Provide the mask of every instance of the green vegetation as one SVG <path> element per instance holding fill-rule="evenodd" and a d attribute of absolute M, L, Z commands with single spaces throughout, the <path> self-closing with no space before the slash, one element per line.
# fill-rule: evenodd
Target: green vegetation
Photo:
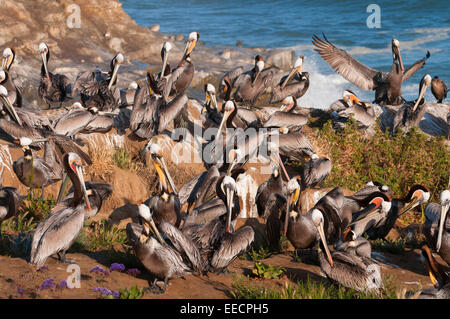
<path fill-rule="evenodd" d="M 130 154 L 128 150 L 123 148 L 119 148 L 113 153 L 112 157 L 113 161 L 117 167 L 124 169 L 129 169 L 131 166 L 131 158 Z"/>
<path fill-rule="evenodd" d="M 239 258 L 242 260 L 258 261 L 266 258 L 270 257 L 272 254 L 267 247 L 260 247 L 258 248 L 260 249 L 256 250 L 252 247 L 248 252 L 240 256 Z"/>
<path fill-rule="evenodd" d="M 327 187 L 333 187 L 337 185 L 356 191 L 362 187 L 369 180 L 375 180 L 389 186 L 397 196 L 403 196 L 407 194 L 411 186 L 415 184 L 421 184 L 429 188 L 432 195 L 431 200 L 438 200 L 440 192 L 447 186 L 450 163 L 450 152 L 444 144 L 444 138 L 429 137 L 414 128 L 407 134 L 399 132 L 393 137 L 378 128 L 373 138 L 365 138 L 363 133 L 359 132 L 354 121 L 349 123 L 343 131 L 337 131 L 332 128 L 330 120 L 320 129 L 314 129 L 313 133 L 321 149 L 326 150 L 326 155 L 330 156 L 332 163 L 332 171 L 329 177 L 325 180 L 323 185 Z"/>
<path fill-rule="evenodd" d="M 263 279 L 275 279 L 279 278 L 285 273 L 286 269 L 282 267 L 276 267 L 259 262 L 255 262 L 254 267 L 252 271 L 252 275 L 255 277 Z"/>
<path fill-rule="evenodd" d="M 118 298 L 123 299 L 140 299 L 144 295 L 143 288 L 139 288 L 139 290 L 136 285 L 135 285 L 130 288 L 120 289 L 119 291 L 120 297 Z"/>
<path fill-rule="evenodd" d="M 109 250 L 113 249 L 113 246 L 119 244 L 123 244 L 127 242 L 127 236 L 125 230 L 121 229 L 114 225 L 110 225 L 106 220 L 102 220 L 99 222 L 88 223 L 88 229 L 83 228 L 79 236 L 74 244 L 70 249 L 70 251 L 76 251 L 80 252 L 85 251 L 95 252 L 105 250 Z"/>
<path fill-rule="evenodd" d="M 359 292 L 355 290 L 331 284 L 324 281 L 317 281 L 311 280 L 309 276 L 305 281 L 297 282 L 296 284 L 286 283 L 284 287 L 280 289 L 269 287 L 265 287 L 261 284 L 252 284 L 249 279 L 245 280 L 241 277 L 233 281 L 231 295 L 236 299 L 394 299 L 400 297 L 392 277 L 386 276 L 383 281 L 385 288 L 381 295 L 373 292 Z"/>

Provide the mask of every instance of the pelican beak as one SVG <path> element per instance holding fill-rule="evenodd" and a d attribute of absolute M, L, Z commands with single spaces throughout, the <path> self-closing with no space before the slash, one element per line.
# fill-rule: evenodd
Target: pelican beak
<path fill-rule="evenodd" d="M 234 167 L 236 162 L 237 156 L 235 151 L 230 151 L 230 159 L 229 157 L 230 163 L 227 171 L 227 175 L 230 176 L 231 174 L 231 172 Z"/>
<path fill-rule="evenodd" d="M 420 89 L 420 91 L 418 99 L 417 99 L 415 104 L 412 110 L 414 112 L 422 99 L 423 98 L 427 88 L 429 84 L 430 83 L 425 82 L 424 83 Z"/>
<path fill-rule="evenodd" d="M 1 98 L 8 112 L 15 121 L 21 126 L 22 126 L 22 122 L 19 117 L 13 106 L 9 100 L 10 99 L 6 96 L 1 96 Z"/>
<path fill-rule="evenodd" d="M 352 105 L 359 103 L 360 101 L 356 96 L 352 94 L 351 96 L 350 94 L 350 98 L 349 98 L 351 102 L 351 106 Z"/>
<path fill-rule="evenodd" d="M 398 218 L 399 217 L 412 209 L 419 205 L 420 198 L 419 198 L 416 196 L 414 196 L 412 200 L 402 209 L 400 211 L 398 214 Z"/>
<path fill-rule="evenodd" d="M 2 68 L 0 69 L 5 70 L 6 70 L 7 60 L 7 58 L 3 58 L 2 63 Z"/>
<path fill-rule="evenodd" d="M 157 238 L 161 245 L 165 244 L 165 242 L 155 224 L 153 219 L 151 218 L 149 222 L 145 221 L 144 222 L 144 223 Z"/>
<path fill-rule="evenodd" d="M 48 70 L 47 59 L 46 54 L 45 52 L 41 52 L 40 54 L 42 59 L 46 75 L 48 79 L 50 78 Z"/>
<path fill-rule="evenodd" d="M 331 254 L 328 247 L 324 230 L 323 222 L 320 222 L 320 223 L 317 227 L 319 233 L 320 239 L 323 245 L 329 262 L 332 268 L 334 265 Z"/>
<path fill-rule="evenodd" d="M 70 180 L 69 177 L 65 171 L 64 170 L 62 182 L 59 190 L 57 198 L 56 203 L 59 203 L 62 199 L 66 190 L 69 180 Z"/>
<path fill-rule="evenodd" d="M 292 201 L 293 195 L 294 194 L 289 194 L 287 200 L 286 204 L 286 208 L 284 224 L 284 235 L 288 234 L 287 233 L 288 226 L 289 222 L 289 213 Z"/>
<path fill-rule="evenodd" d="M 213 107 L 214 108 L 217 110 L 218 108 L 216 96 L 215 94 L 211 94 L 211 104 Z"/>
<path fill-rule="evenodd" d="M 153 165 L 158 175 L 160 182 L 161 187 L 163 190 L 167 190 L 168 188 L 167 183 L 166 176 L 162 167 L 162 162 L 156 156 L 153 161 Z"/>
<path fill-rule="evenodd" d="M 76 173 L 79 179 L 82 190 L 87 207 L 90 212 L 91 208 L 91 207 L 87 192 L 83 174 L 83 171 L 81 165 L 77 165 L 75 166 L 76 170 Z"/>
<path fill-rule="evenodd" d="M 117 78 L 118 70 L 120 66 L 120 63 L 117 59 L 116 61 L 111 78 L 108 85 L 108 90 L 110 90 L 113 84 L 114 83 L 115 83 Z"/>
<path fill-rule="evenodd" d="M 227 215 L 226 230 L 227 232 L 231 232 L 231 223 L 232 211 L 234 204 L 234 191 L 228 187 L 227 187 L 226 191 L 227 205 Z"/>
<path fill-rule="evenodd" d="M 442 205 L 441 208 L 441 214 L 439 223 L 439 227 L 438 236 L 436 244 L 436 251 L 439 252 L 440 250 L 442 239 L 443 232 L 444 226 L 446 220 L 446 216 L 450 206 L 450 204 L 446 204 L 448 205 Z"/>
<path fill-rule="evenodd" d="M 381 207 L 381 204 L 383 200 L 380 198 L 375 198 L 367 207 L 362 210 L 361 210 L 359 215 L 349 226 L 356 224 L 361 221 L 369 218 L 380 211 Z"/>
<path fill-rule="evenodd" d="M 258 77 L 261 72 L 261 71 L 258 67 L 254 78 L 252 82 L 252 87 L 253 87 Z"/>
<path fill-rule="evenodd" d="M 292 69 L 287 77 L 283 83 L 282 82 L 281 89 L 284 89 L 287 84 L 293 78 L 296 73 L 300 73 L 302 69 L 302 66 L 297 67 L 299 68 L 294 68 Z"/>
<path fill-rule="evenodd" d="M 32 144 L 34 144 L 48 142 L 48 139 L 46 138 L 37 138 L 32 140 Z"/>
<path fill-rule="evenodd" d="M 397 47 L 398 51 L 397 58 L 400 64 L 401 69 L 402 73 L 405 71 L 401 56 L 400 51 L 399 47 L 398 49 Z"/>
<path fill-rule="evenodd" d="M 184 56 L 183 58 L 187 56 L 192 52 L 196 45 L 197 41 L 197 39 L 193 39 L 195 40 L 192 40 L 188 42 L 187 43 L 185 49 Z"/>
<path fill-rule="evenodd" d="M 284 165 L 282 161 L 278 152 L 277 152 L 275 156 L 284 173 L 286 178 L 289 182 L 290 178 Z"/>
<path fill-rule="evenodd" d="M 432 256 L 427 246 L 423 246 L 425 247 L 422 247 L 422 256 L 425 260 L 424 261 L 431 281 L 435 288 L 439 288 L 441 285 L 441 280 L 439 276 L 438 272 L 433 269 L 432 260 Z"/>
<path fill-rule="evenodd" d="M 228 118 L 232 111 L 230 110 L 226 110 L 223 115 L 221 123 L 220 123 L 216 137 L 216 141 L 217 139 L 218 137 L 219 139 L 222 129 L 222 128 L 224 124 Z"/>
<path fill-rule="evenodd" d="M 169 172 L 165 163 L 164 158 L 161 157 L 160 161 L 162 166 L 162 168 L 167 179 L 169 183 L 169 184 L 173 191 L 175 195 L 178 195 L 178 191 Z"/>
<path fill-rule="evenodd" d="M 164 72 L 167 64 L 169 53 L 170 52 L 167 52 L 164 48 L 163 53 L 164 51 L 163 58 L 163 63 L 161 71 L 161 78 L 164 74 Z"/>

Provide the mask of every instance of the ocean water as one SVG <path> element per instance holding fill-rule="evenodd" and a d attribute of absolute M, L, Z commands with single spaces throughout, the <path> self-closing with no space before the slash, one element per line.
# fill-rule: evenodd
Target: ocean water
<path fill-rule="evenodd" d="M 209 46 L 235 46 L 240 39 L 245 47 L 288 48 L 305 57 L 303 70 L 310 72 L 310 88 L 300 101 L 301 105 L 315 107 L 325 107 L 342 96 L 343 89 L 350 88 L 363 99 L 373 101 L 374 92 L 360 90 L 337 74 L 331 68 L 313 49 L 311 38 L 314 33 L 320 36 L 323 32 L 332 43 L 345 50 L 366 65 L 379 70 L 388 71 L 392 64 L 391 41 L 393 37 L 399 40 L 403 62 L 406 67 L 425 56 L 427 49 L 432 54 L 426 65 L 404 84 L 402 88 L 404 98 L 411 100 L 417 98 L 420 79 L 424 74 L 437 75 L 450 86 L 450 12 L 447 1 L 424 1 L 420 0 L 408 1 L 337 1 L 325 0 L 305 1 L 289 0 L 285 1 L 253 0 L 242 1 L 236 0 L 219 1 L 215 0 L 121 0 L 124 10 L 139 24 L 143 26 L 157 24 L 161 25 L 160 32 L 174 34 L 188 34 L 192 31 L 198 31 L 201 36 L 200 40 Z M 366 8 L 374 2 L 380 9 L 380 28 L 368 28 L 367 21 L 374 12 Z M 435 102 L 429 89 L 425 99 Z"/>

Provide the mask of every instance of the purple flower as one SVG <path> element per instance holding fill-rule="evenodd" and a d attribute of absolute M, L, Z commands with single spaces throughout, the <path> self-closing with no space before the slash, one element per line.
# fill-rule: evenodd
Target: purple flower
<path fill-rule="evenodd" d="M 68 288 L 69 288 L 66 280 L 61 280 L 61 281 L 58 285 L 57 287 L 61 289 Z"/>
<path fill-rule="evenodd" d="M 17 293 L 22 297 L 25 291 L 25 288 L 19 285 L 17 288 Z"/>
<path fill-rule="evenodd" d="M 130 275 L 137 275 L 141 274 L 141 271 L 139 269 L 135 268 L 130 268 L 132 269 L 128 269 L 127 273 Z"/>
<path fill-rule="evenodd" d="M 110 295 L 111 296 L 115 299 L 117 299 L 121 296 L 120 295 L 118 291 L 112 291 L 107 288 L 102 287 L 98 287 L 93 289 L 94 292 L 100 292 L 102 296 L 102 297 L 106 297 Z"/>
<path fill-rule="evenodd" d="M 40 287 L 39 290 L 49 289 L 54 287 L 56 285 L 54 284 L 55 278 L 49 278 L 47 279 L 46 279 Z"/>
<path fill-rule="evenodd" d="M 101 267 L 97 265 L 98 266 L 93 267 L 89 272 L 91 273 L 94 272 L 101 273 L 105 275 L 109 275 L 109 272 Z"/>
<path fill-rule="evenodd" d="M 48 266 L 45 265 L 40 267 L 36 270 L 39 271 L 48 270 Z"/>
<path fill-rule="evenodd" d="M 111 263 L 110 270 L 111 272 L 116 270 L 123 271 L 125 270 L 125 266 L 122 264 L 117 263 L 113 263 L 112 265 Z"/>

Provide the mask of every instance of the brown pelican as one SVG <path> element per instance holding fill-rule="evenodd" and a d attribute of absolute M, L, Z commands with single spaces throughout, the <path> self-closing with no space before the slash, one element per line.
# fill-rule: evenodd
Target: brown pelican
<path fill-rule="evenodd" d="M 138 206 L 140 219 L 144 225 L 131 223 L 127 224 L 126 229 L 129 240 L 132 243 L 136 256 L 148 271 L 155 276 L 154 282 L 148 289 L 155 294 L 164 293 L 169 279 L 180 277 L 195 272 L 202 273 L 202 262 L 200 252 L 190 239 L 175 227 L 169 223 L 163 221 L 157 226 L 153 219 L 154 211 L 143 203 Z M 161 289 L 157 284 L 158 279 L 164 281 L 164 285 Z M 162 238 L 167 237 L 167 241 Z"/>
<path fill-rule="evenodd" d="M 164 97 L 158 94 L 152 89 L 152 93 L 148 99 L 144 100 L 146 89 L 138 85 L 133 108 L 130 119 L 130 127 L 134 134 L 141 138 L 148 139 L 155 135 L 162 133 L 171 122 L 181 116 L 188 100 L 186 94 L 180 94 L 170 101 L 166 101 Z M 153 88 L 155 84 L 150 83 L 149 85 Z M 153 79 L 153 76 L 149 75 L 150 79 Z"/>
<path fill-rule="evenodd" d="M 405 104 L 399 109 L 395 115 L 393 122 L 393 127 L 392 132 L 395 133 L 397 129 L 401 129 L 405 133 L 414 126 L 418 125 L 420 121 L 423 117 L 425 115 L 426 107 L 424 96 L 427 88 L 431 83 L 431 76 L 427 74 L 421 79 L 419 90 L 419 94 L 418 99 L 414 102 L 409 102 Z"/>
<path fill-rule="evenodd" d="M 350 228 L 347 228 L 342 237 L 334 246 L 335 249 L 341 251 L 345 252 L 351 255 L 363 257 L 367 258 L 371 258 L 371 245 L 368 240 L 361 236 L 357 236 L 354 231 L 350 230 Z"/>
<path fill-rule="evenodd" d="M 9 98 L 8 91 L 3 85 L 0 85 L 0 98 L 3 104 L 4 110 L 5 108 L 7 112 L 12 119 L 20 126 L 22 125 L 22 121 L 19 117 L 16 111 Z M 1 112 L 5 114 L 6 116 L 6 112 Z"/>
<path fill-rule="evenodd" d="M 302 215 L 299 211 L 298 205 L 294 206 L 298 201 L 301 189 L 296 179 L 292 179 L 288 182 L 287 189 L 287 202 L 285 219 L 284 224 L 284 232 L 295 249 L 301 249 L 312 248 L 317 241 L 326 239 L 333 243 L 339 239 L 341 235 L 341 228 L 340 207 L 343 195 L 341 188 L 335 188 L 319 200 L 316 204 L 306 215 Z"/>
<path fill-rule="evenodd" d="M 278 165 L 273 167 L 272 173 L 268 180 L 264 182 L 258 187 L 257 194 L 255 198 L 255 201 L 257 205 L 258 214 L 261 216 L 266 210 L 268 200 L 271 195 L 276 193 L 281 195 L 285 195 L 285 188 L 283 183 L 281 174 L 280 169 Z M 267 220 L 267 215 L 263 217 Z"/>
<path fill-rule="evenodd" d="M 332 104 L 329 109 L 334 120 L 333 124 L 339 128 L 342 128 L 351 116 L 355 120 L 358 125 L 359 129 L 366 129 L 375 123 L 376 119 L 376 115 L 374 107 L 371 103 L 362 101 L 351 91 L 347 89 L 343 94 L 343 99 L 337 101 Z"/>
<path fill-rule="evenodd" d="M 67 153 L 64 157 L 64 167 L 67 174 L 71 180 L 74 187 L 74 194 L 71 202 L 60 203 L 54 207 L 47 218 L 38 225 L 33 235 L 30 256 L 30 263 L 40 267 L 45 263 L 48 257 L 57 253 L 61 262 L 71 262 L 66 260 L 65 253 L 76 239 L 84 224 L 85 214 L 88 214 L 91 209 L 84 181 L 83 175 L 81 158 L 75 153 Z"/>
<path fill-rule="evenodd" d="M 307 124 L 308 120 L 307 116 L 293 112 L 297 105 L 296 99 L 291 96 L 289 96 L 283 99 L 282 105 L 279 111 L 274 112 L 262 126 L 267 128 L 274 127 L 284 127 L 289 128 L 290 132 L 294 132 L 302 129 L 303 126 Z"/>
<path fill-rule="evenodd" d="M 112 111 L 117 107 L 118 99 L 119 98 L 113 89 L 117 81 L 117 76 L 120 65 L 124 62 L 123 54 L 119 53 L 111 60 L 110 67 L 110 71 L 105 75 L 101 72 L 85 72 L 78 76 L 73 87 L 73 94 L 75 95 L 79 93 L 81 94 L 81 99 L 82 103 L 86 108 L 95 107 L 102 111 Z"/>
<path fill-rule="evenodd" d="M 163 75 L 165 72 L 168 61 L 169 54 L 172 48 L 172 44 L 169 42 L 164 42 L 163 46 L 161 50 L 161 58 L 163 62 L 161 70 L 160 75 Z"/>
<path fill-rule="evenodd" d="M 240 213 L 240 207 L 235 200 L 236 183 L 232 177 L 228 176 L 222 176 L 217 184 L 216 191 L 218 197 L 225 203 L 226 209 L 226 214 L 219 216 L 204 224 L 191 224 L 183 225 L 183 233 L 194 241 L 195 244 L 201 252 L 204 263 L 204 269 L 216 273 L 226 272 L 226 269 L 233 260 L 248 250 L 254 239 L 254 230 L 249 226 L 244 226 L 235 231 L 233 229 L 232 224 Z"/>
<path fill-rule="evenodd" d="M 78 133 L 92 133 L 96 132 L 101 133 L 105 133 L 110 131 L 114 125 L 114 119 L 115 113 L 101 111 L 96 107 L 85 109 L 78 101 L 71 106 L 70 112 L 64 114 L 53 121 L 53 130 L 56 134 L 68 136 L 74 136 Z"/>
<path fill-rule="evenodd" d="M 218 109 L 215 87 L 211 83 L 206 83 L 204 87 L 205 93 L 205 103 L 202 112 L 205 116 L 205 120 L 204 127 L 208 128 L 209 127 L 217 127 L 221 124 L 223 113 L 222 115 Z"/>
<path fill-rule="evenodd" d="M 259 56 L 259 60 L 255 61 L 255 67 L 251 70 L 243 73 L 238 76 L 233 85 L 236 90 L 234 96 L 235 101 L 240 102 L 248 102 L 254 104 L 257 99 L 269 86 L 272 81 L 273 74 L 273 70 L 270 69 L 264 70 L 264 63 L 263 58 Z"/>
<path fill-rule="evenodd" d="M 195 47 L 200 35 L 198 32 L 191 32 L 188 37 L 188 38 L 183 56 L 180 62 L 177 67 L 173 69 L 170 76 L 171 90 L 170 95 L 179 94 L 184 92 L 189 86 L 192 81 L 195 71 L 195 69 L 190 57 L 191 53 Z"/>
<path fill-rule="evenodd" d="M 321 246 L 319 247 L 318 254 L 320 266 L 322 270 L 331 281 L 352 289 L 359 291 L 369 291 L 379 293 L 384 287 L 382 280 L 380 268 L 378 264 L 371 259 L 364 257 L 341 251 L 334 251 L 328 259 L 324 256 Z M 324 242 L 323 247 L 327 248 Z M 331 258 L 332 264 L 330 261 Z"/>
<path fill-rule="evenodd" d="M 300 174 L 302 190 L 304 189 L 313 187 L 319 184 L 328 177 L 331 171 L 331 160 L 327 158 L 319 158 L 316 154 L 312 154 L 310 160 L 305 165 Z"/>
<path fill-rule="evenodd" d="M 431 84 L 431 89 L 432 93 L 437 100 L 437 103 L 442 103 L 444 99 L 446 99 L 448 91 L 446 84 L 437 76 L 436 76 L 432 79 Z"/>
<path fill-rule="evenodd" d="M 433 256 L 428 246 L 424 245 L 422 248 L 421 256 L 424 262 L 428 272 L 430 279 L 435 287 L 436 288 L 430 291 L 424 291 L 420 294 L 419 299 L 450 299 L 450 278 L 447 274 L 440 266 L 436 261 Z"/>
<path fill-rule="evenodd" d="M 0 179 L 0 239 L 3 235 L 1 231 L 2 222 L 7 219 L 16 216 L 18 210 L 20 205 L 20 199 L 18 190 L 16 188 L 3 186 L 2 178 L 4 167 L 2 168 Z"/>
<path fill-rule="evenodd" d="M 295 99 L 297 99 L 301 97 L 305 94 L 309 87 L 309 72 L 302 73 L 301 71 L 302 69 L 304 56 L 301 56 L 295 61 L 294 66 L 288 75 L 282 78 L 279 84 L 272 89 L 270 101 L 271 104 L 279 102 L 286 98 L 286 97 L 291 96 Z"/>
<path fill-rule="evenodd" d="M 302 161 L 304 156 L 310 157 L 315 153 L 314 148 L 311 144 L 307 137 L 302 132 L 298 131 L 294 132 L 290 132 L 286 127 L 281 127 L 279 131 L 283 134 L 277 135 L 278 141 L 277 141 L 279 149 L 279 153 L 282 158 L 292 158 Z"/>
<path fill-rule="evenodd" d="M 50 107 L 52 103 L 61 103 L 66 100 L 69 87 L 70 81 L 68 77 L 62 74 L 54 74 L 48 71 L 48 63 L 50 56 L 50 51 L 47 45 L 43 42 L 39 44 L 39 51 L 42 59 L 42 63 L 40 81 L 38 92 L 39 97 L 44 100 L 44 101 Z"/>
<path fill-rule="evenodd" d="M 3 69 L 4 73 L 0 75 L 0 84 L 4 85 L 8 91 L 10 100 L 15 107 L 22 107 L 22 88 L 14 82 L 11 78 L 9 74 L 11 66 L 15 59 L 15 50 L 11 48 L 6 48 L 3 52 L 2 71 Z"/>
<path fill-rule="evenodd" d="M 376 227 L 381 221 L 385 219 L 392 206 L 390 197 L 384 192 L 376 191 L 363 198 L 359 198 L 356 196 L 351 197 L 346 197 L 347 200 L 350 199 L 354 201 L 354 205 L 361 207 L 361 210 L 353 213 L 348 205 L 346 201 L 343 206 L 343 212 L 351 213 L 351 221 L 350 226 L 353 232 L 356 236 L 360 236 L 370 229 L 372 227 Z"/>
<path fill-rule="evenodd" d="M 178 197 L 178 192 L 165 163 L 162 153 L 161 147 L 157 144 L 150 142 L 146 147 L 145 151 L 149 152 L 152 158 L 154 167 L 159 177 L 160 191 L 160 195 L 151 197 L 144 203 L 151 208 L 154 213 L 154 218 L 157 225 L 163 220 L 177 227 L 179 227 L 181 221 L 180 204 Z M 169 185 L 172 190 L 171 192 L 169 189 Z"/>
<path fill-rule="evenodd" d="M 393 63 L 391 69 L 388 73 L 376 70 L 366 66 L 357 60 L 345 51 L 336 47 L 325 36 L 323 40 L 314 35 L 312 43 L 316 46 L 315 51 L 317 51 L 326 62 L 338 73 L 347 80 L 351 82 L 359 88 L 363 90 L 375 90 L 375 103 L 382 104 L 397 105 L 402 103 L 401 92 L 401 87 L 402 83 L 411 77 L 418 69 L 422 68 L 426 60 L 431 54 L 427 51 L 426 57 L 417 61 L 405 71 L 399 49 L 400 44 L 398 40 L 392 38 L 392 45 Z"/>
<path fill-rule="evenodd" d="M 366 232 L 370 239 L 384 238 L 394 226 L 396 220 L 401 216 L 415 207 L 428 201 L 430 197 L 430 193 L 427 188 L 421 185 L 417 184 L 412 186 L 406 196 L 402 198 L 395 198 L 391 200 L 392 204 L 391 208 L 384 218 L 383 218 L 375 225 L 370 228 Z"/>
<path fill-rule="evenodd" d="M 450 216 L 449 212 L 450 206 L 450 189 L 446 189 L 440 193 L 440 205 L 436 203 L 430 203 L 426 206 L 425 213 L 426 218 L 424 232 L 430 246 L 436 249 L 436 251 L 446 263 L 450 265 Z"/>

